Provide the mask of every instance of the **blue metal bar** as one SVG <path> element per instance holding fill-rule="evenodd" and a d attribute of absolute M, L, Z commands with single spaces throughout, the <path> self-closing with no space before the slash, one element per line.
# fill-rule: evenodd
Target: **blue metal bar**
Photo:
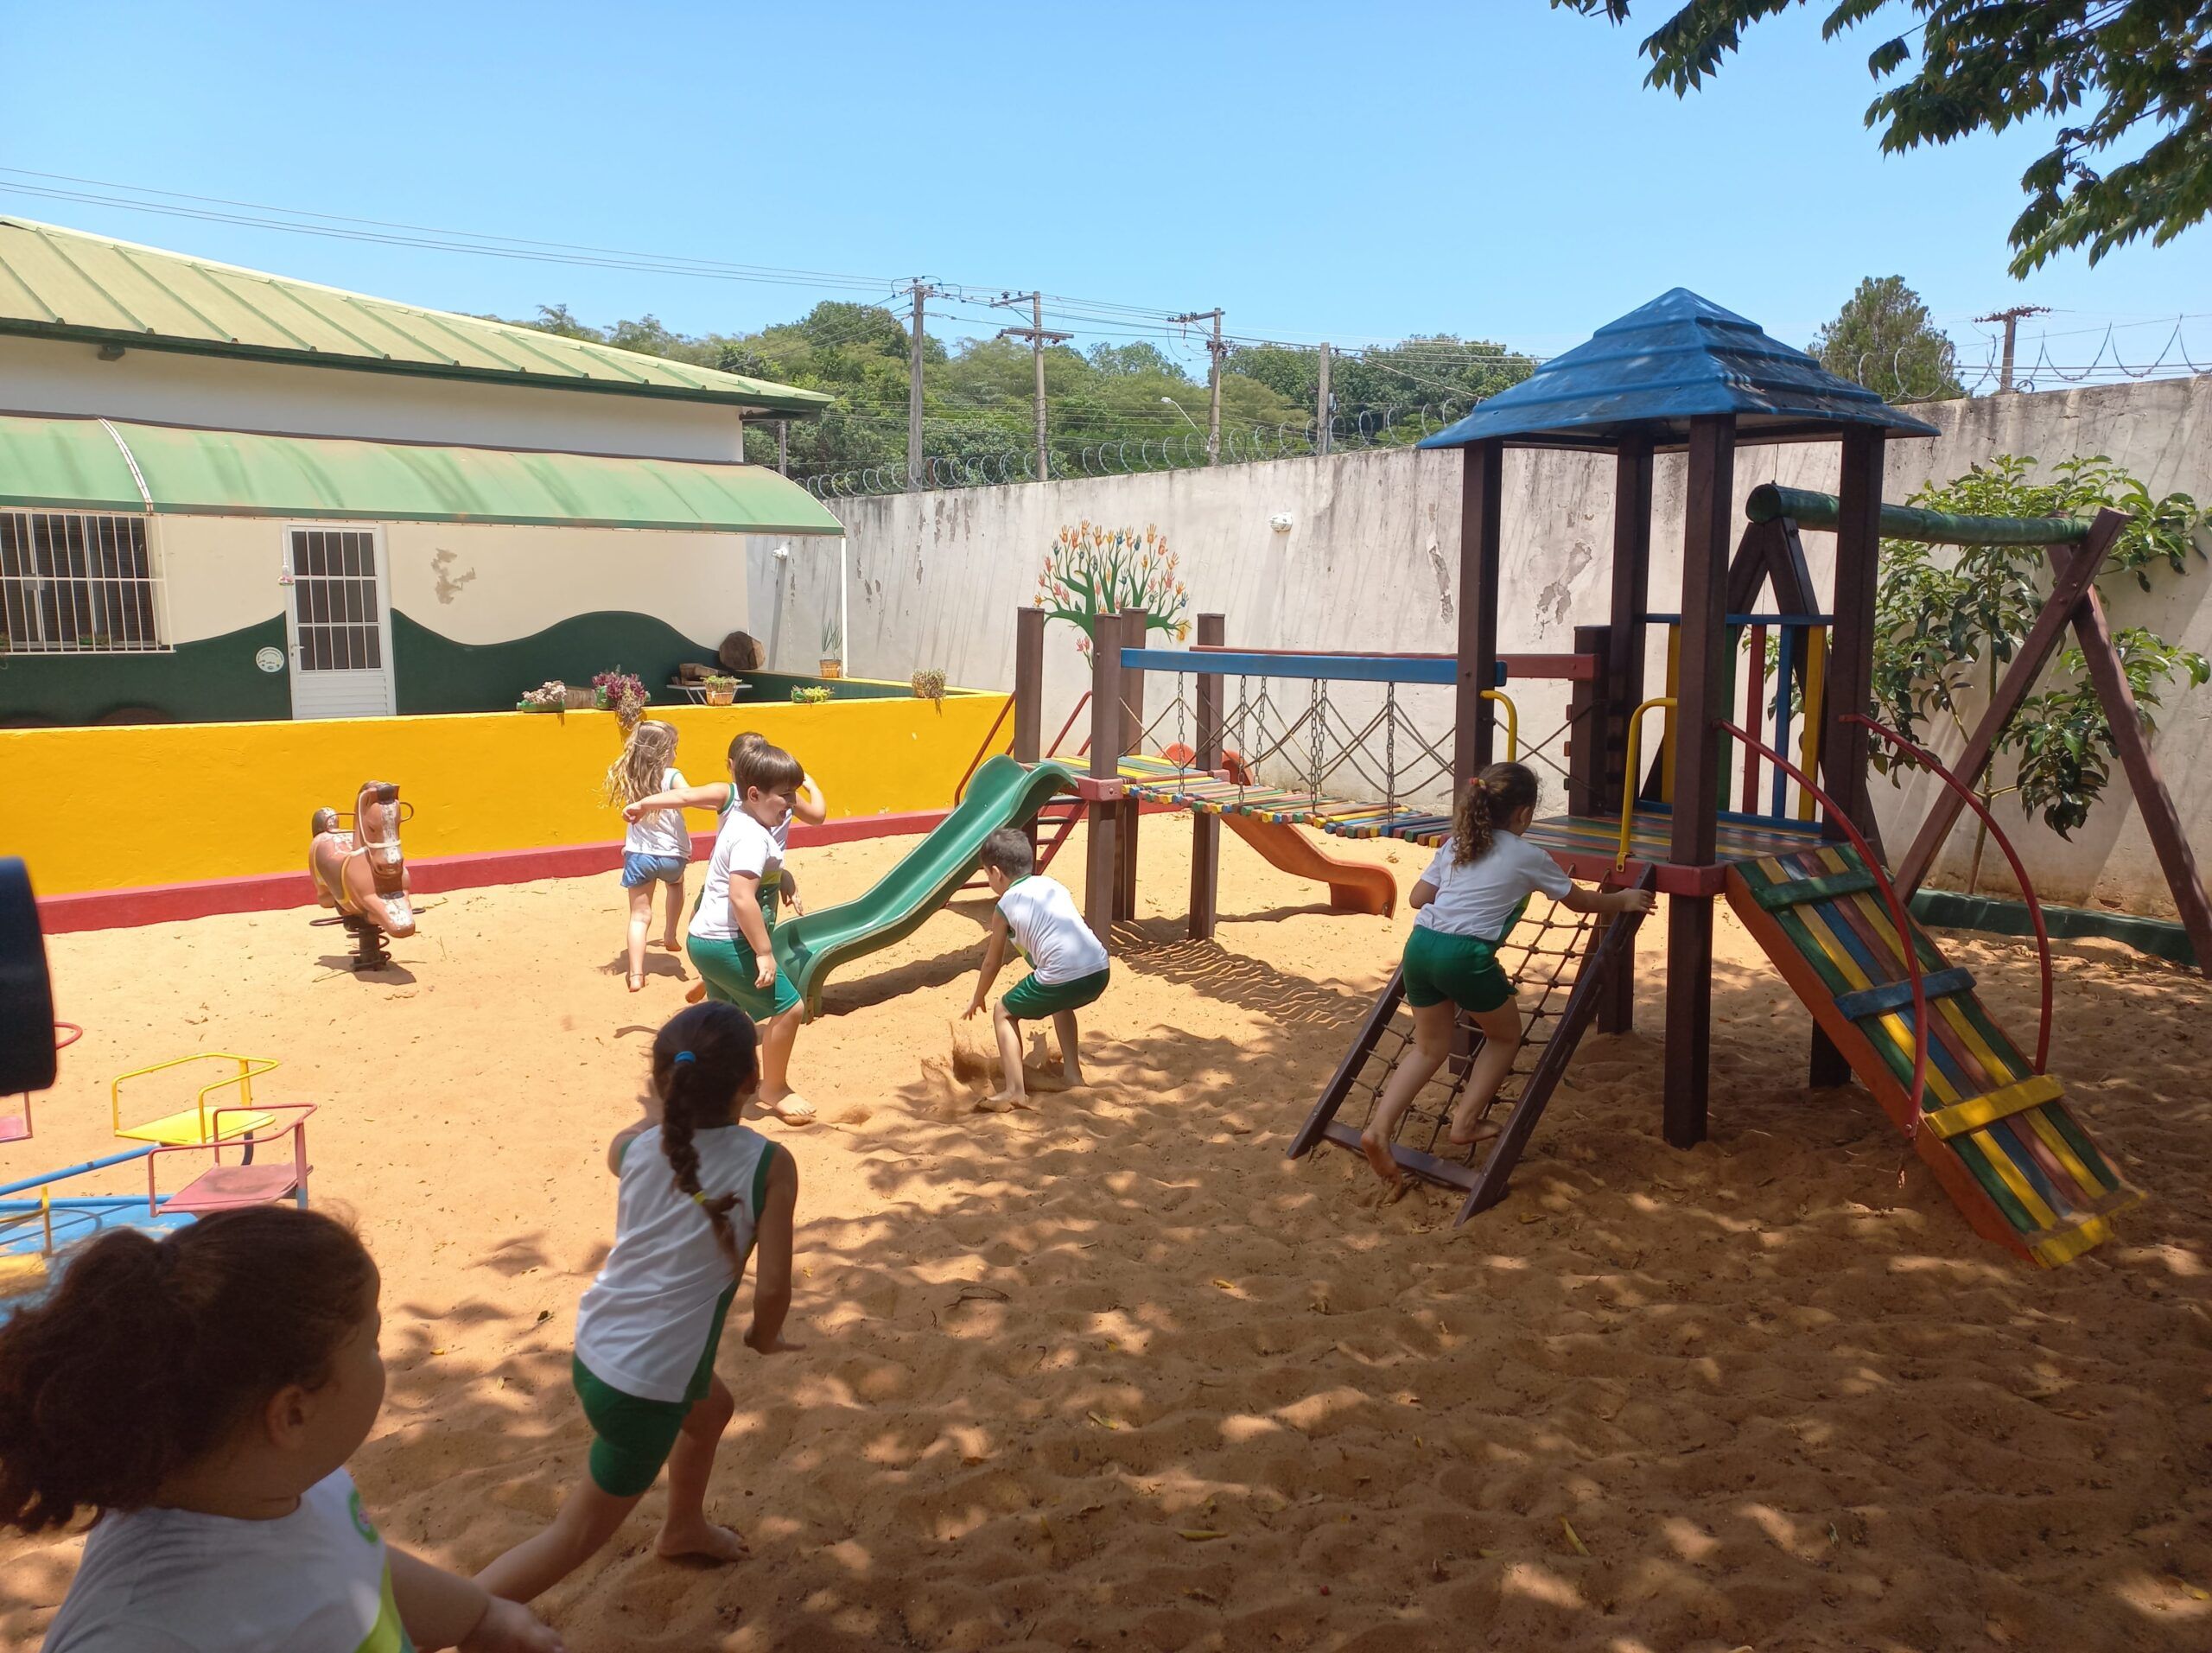
<path fill-rule="evenodd" d="M 154 1145 L 144 1147 L 93 1160 L 5 1185 L 0 1185 L 0 1197 L 37 1188 L 51 1183 L 146 1156 L 154 1151 Z"/>
<path fill-rule="evenodd" d="M 1816 614 L 1731 614 L 1724 616 L 1724 624 L 1733 626 L 1762 624 L 1769 626 L 1827 626 L 1833 624 L 1834 615 Z M 1680 614 L 1652 613 L 1639 617 L 1643 624 L 1679 625 Z"/>
<path fill-rule="evenodd" d="M 1789 734 L 1794 672 L 1804 627 L 1783 626 L 1779 631 L 1777 683 L 1774 749 L 1786 753 L 1790 750 Z M 1788 776 L 1781 768 L 1774 768 L 1771 793 L 1772 813 L 1778 817 L 1787 815 Z"/>
<path fill-rule="evenodd" d="M 1211 675 L 1450 685 L 1458 680 L 1458 662 L 1452 658 L 1414 658 L 1355 655 L 1248 653 L 1124 648 L 1120 658 L 1123 670 Z M 1499 683 L 1506 681 L 1502 662 L 1497 677 Z"/>

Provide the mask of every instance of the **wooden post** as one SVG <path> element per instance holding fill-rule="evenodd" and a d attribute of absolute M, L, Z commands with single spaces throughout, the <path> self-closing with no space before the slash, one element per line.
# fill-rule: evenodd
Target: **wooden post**
<path fill-rule="evenodd" d="M 1853 427 L 1843 434 L 1836 536 L 1834 599 L 1820 747 L 1825 788 L 1879 855 L 1882 849 L 1867 784 L 1870 734 L 1864 725 L 1844 721 L 1852 714 L 1866 715 L 1872 705 L 1872 673 L 1880 534 L 1878 524 L 1884 469 L 1884 431 Z M 1829 836 L 1841 838 L 1841 830 L 1828 823 Z"/>
<path fill-rule="evenodd" d="M 1215 934 L 1218 902 L 1219 817 L 1204 811 L 1192 811 L 1193 836 L 1188 931 L 1192 939 L 1209 939 Z M 1193 767 L 1204 771 L 1219 770 L 1223 763 L 1223 678 L 1214 675 L 1196 676 L 1196 744 Z M 1218 647 L 1225 643 L 1225 617 L 1219 614 L 1201 614 L 1197 617 L 1195 638 L 1198 645 Z"/>
<path fill-rule="evenodd" d="M 1863 725 L 1843 722 L 1849 713 L 1866 714 L 1872 703 L 1872 672 L 1880 535 L 1878 523 L 1885 467 L 1884 431 L 1853 428 L 1844 432 L 1840 461 L 1833 614 L 1820 743 L 1819 777 L 1826 789 L 1876 851 L 1883 854 L 1868 785 L 1870 733 Z M 1849 1063 L 1817 1023 L 1811 1029 L 1808 1079 L 1814 1088 L 1833 1088 L 1849 1082 Z M 1831 819 L 1826 822 L 1827 836 L 1840 839 L 1845 835 Z"/>
<path fill-rule="evenodd" d="M 2195 952 L 2198 970 L 2212 976 L 2212 916 L 2188 838 L 2142 730 L 2140 715 L 2120 662 L 2098 593 L 2092 585 L 2074 610 L 2074 625 L 2089 677 L 2105 712 L 2126 777 Z"/>
<path fill-rule="evenodd" d="M 1688 442 L 1672 825 L 1669 860 L 1678 866 L 1706 866 L 1716 859 L 1720 747 L 1716 722 L 1730 714 L 1725 703 L 1726 591 L 1732 499 L 1733 415 L 1695 416 Z M 1664 1139 L 1679 1148 L 1694 1146 L 1707 1135 L 1713 898 L 1699 895 L 1669 896 L 1663 1103 Z"/>
<path fill-rule="evenodd" d="M 1645 614 L 1648 611 L 1653 462 L 1649 444 L 1637 440 L 1624 446 L 1617 454 L 1610 610 L 1600 726 L 1587 732 L 1599 743 L 1595 801 L 1599 812 L 1615 814 L 1640 782 L 1625 772 L 1627 721 L 1635 706 L 1643 699 L 1645 682 Z M 1618 950 L 1600 989 L 1596 1022 L 1600 1033 L 1626 1033 L 1633 1029 L 1635 954 L 1631 948 Z"/>
<path fill-rule="evenodd" d="M 1122 721 L 1119 625 L 1116 615 L 1099 615 L 1094 622 L 1092 658 L 1092 690 L 1089 776 L 1100 780 L 1118 779 Z M 1086 922 L 1109 950 L 1117 886 L 1119 810 L 1116 803 L 1092 802 L 1087 809 L 1084 907 Z"/>
<path fill-rule="evenodd" d="M 1605 743 L 1598 807 L 1604 811 L 1618 811 L 1625 792 L 1636 788 L 1638 778 L 1624 775 L 1627 719 L 1643 697 L 1645 677 L 1645 635 L 1651 525 L 1652 455 L 1648 444 L 1624 446 L 1617 455 L 1608 651 L 1605 676 Z"/>
<path fill-rule="evenodd" d="M 2001 734 L 2059 647 L 2084 595 L 2091 589 L 2113 542 L 2130 518 L 2124 513 L 2103 510 L 2094 520 L 2086 546 L 2075 552 L 2063 547 L 2050 547 L 2056 575 L 2053 592 L 2009 664 L 1988 706 L 1952 769 L 1968 787 L 1978 784 Z M 1909 900 L 1925 879 L 1964 803 L 1955 792 L 1942 787 L 1927 817 L 1896 868 L 1893 883 L 1901 899 Z"/>
<path fill-rule="evenodd" d="M 1139 799 L 1126 796 L 1121 802 L 1115 916 L 1118 919 L 1132 919 L 1136 916 L 1135 899 L 1138 855 Z M 1145 673 L 1140 669 L 1124 667 L 1122 672 L 1121 697 L 1122 718 L 1116 756 L 1136 753 L 1142 743 L 1144 729 Z M 1141 648 L 1146 645 L 1148 617 L 1142 609 L 1127 608 L 1118 614 L 1120 647 Z"/>
<path fill-rule="evenodd" d="M 1503 442 L 1483 440 L 1465 448 L 1463 481 L 1452 786 L 1454 793 L 1493 759 L 1493 718 L 1483 692 L 1496 687 L 1498 596 L 1501 559 Z"/>
<path fill-rule="evenodd" d="M 1600 663 L 1600 677 L 1576 680 L 1570 683 L 1567 716 L 1568 731 L 1567 812 L 1583 817 L 1597 813 L 1602 795 L 1606 728 L 1604 666 L 1610 655 L 1609 627 L 1599 626 L 1573 628 L 1573 649 L 1576 654 L 1595 656 Z"/>
<path fill-rule="evenodd" d="M 1018 762 L 1033 765 L 1041 760 L 1044 650 L 1046 613 L 1038 607 L 1023 607 L 1017 610 L 1011 756 Z M 1034 855 L 1037 846 L 1038 827 L 1033 815 L 1022 826 Z"/>

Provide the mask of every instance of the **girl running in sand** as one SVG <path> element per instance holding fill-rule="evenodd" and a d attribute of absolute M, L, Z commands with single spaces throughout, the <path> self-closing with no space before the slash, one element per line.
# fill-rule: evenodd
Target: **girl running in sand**
<path fill-rule="evenodd" d="M 667 1465 L 670 1490 L 657 1553 L 734 1563 L 747 1553 L 739 1534 L 708 1521 L 702 1505 L 719 1440 L 734 1412 L 733 1395 L 714 1370 L 725 1319 L 757 1242 L 759 1255 L 748 1346 L 765 1356 L 797 1348 L 780 1335 L 790 1304 L 797 1172 L 790 1154 L 737 1122 L 758 1081 L 755 1028 L 734 1006 L 712 1002 L 680 1011 L 655 1038 L 646 1118 L 616 1134 L 607 1160 L 620 1180 L 615 1243 L 579 1307 L 572 1379 L 593 1434 L 587 1479 L 569 1494 L 550 1528 L 494 1561 L 477 1577 L 481 1587 L 511 1601 L 527 1602 L 571 1573 L 605 1546 Z"/>
<path fill-rule="evenodd" d="M 1654 900 L 1648 890 L 1583 893 L 1550 855 L 1522 838 L 1535 816 L 1540 789 L 1535 773 L 1519 763 L 1498 763 L 1483 769 L 1458 799 L 1452 836 L 1414 887 L 1409 904 L 1417 911 L 1402 963 L 1402 982 L 1414 1025 L 1414 1044 L 1390 1076 L 1360 1141 L 1363 1151 L 1378 1178 L 1395 1190 L 1403 1181 L 1389 1146 L 1400 1121 L 1414 1098 L 1449 1055 L 1457 1013 L 1465 1008 L 1484 1037 L 1450 1122 L 1450 1141 L 1463 1147 L 1496 1133 L 1496 1127 L 1477 1122 L 1505 1079 L 1522 1041 L 1522 1024 L 1513 987 L 1494 956 L 1534 893 L 1541 891 L 1575 912 L 1649 912 Z"/>
<path fill-rule="evenodd" d="M 679 809 L 653 809 L 627 817 L 620 881 L 628 896 L 627 986 L 633 994 L 645 985 L 644 958 L 656 887 L 666 889 L 663 947 L 668 952 L 678 952 L 684 880 L 691 852 L 690 834 Z M 685 778 L 672 766 L 679 734 L 672 724 L 645 718 L 637 723 L 621 753 L 605 777 L 604 795 L 609 804 L 625 808 L 646 797 L 688 788 Z"/>
<path fill-rule="evenodd" d="M 76 1252 L 48 1300 L 20 1308 L 0 1332 L 0 1523 L 32 1534 L 67 1527 L 82 1509 L 97 1514 L 71 1586 L 42 1643 L 48 1653 L 392 1653 L 457 1646 L 474 1653 L 558 1653 L 563 1643 L 525 1608 L 495 1598 L 481 1586 L 385 1546 L 343 1465 L 370 1433 L 384 1396 L 376 1267 L 352 1230 L 327 1216 L 288 1205 L 218 1211 L 156 1237 L 131 1229 L 111 1230 Z"/>
<path fill-rule="evenodd" d="M 689 934 L 687 950 L 702 979 L 690 1001 L 709 997 L 738 1004 L 760 1023 L 761 1034 L 761 1103 L 785 1123 L 798 1126 L 813 1123 L 816 1111 L 790 1087 L 787 1070 L 803 1012 L 796 989 L 777 972 L 772 935 L 790 881 L 782 861 L 791 817 L 818 820 L 825 811 L 819 790 L 791 756 L 754 734 L 734 738 L 728 754 L 732 779 L 728 786 L 694 787 L 655 795 L 632 805 L 626 813 L 664 807 L 720 807 L 722 821 Z"/>

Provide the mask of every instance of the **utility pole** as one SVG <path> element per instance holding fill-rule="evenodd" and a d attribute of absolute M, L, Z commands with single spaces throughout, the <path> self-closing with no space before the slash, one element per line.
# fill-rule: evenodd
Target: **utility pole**
<path fill-rule="evenodd" d="M 2017 327 L 2018 321 L 2024 317 L 2050 313 L 2046 306 L 2021 305 L 1974 318 L 1978 323 L 2002 322 L 2004 329 L 2000 372 L 2000 395 L 2013 392 Z"/>
<path fill-rule="evenodd" d="M 780 474 L 788 476 L 788 436 L 789 420 L 779 420 L 778 424 L 778 468 Z"/>
<path fill-rule="evenodd" d="M 1332 346 L 1325 341 L 1319 346 L 1318 395 L 1317 399 L 1318 452 L 1323 455 L 1329 455 L 1332 446 L 1332 403 L 1331 384 Z"/>
<path fill-rule="evenodd" d="M 1071 333 L 1044 329 L 1041 294 L 1034 292 L 1025 295 L 1007 294 L 991 302 L 994 308 L 1014 308 L 1025 302 L 1032 305 L 1032 327 L 1002 328 L 997 337 L 1024 339 L 1032 344 L 1035 373 L 1035 441 L 1037 455 L 1036 477 L 1041 482 L 1049 480 L 1047 408 L 1044 351 L 1048 344 L 1064 342 L 1073 336 Z"/>
<path fill-rule="evenodd" d="M 908 285 L 912 304 L 910 346 L 910 385 L 906 470 L 908 492 L 922 487 L 923 357 L 925 299 L 936 296 L 939 289 L 917 277 Z"/>
<path fill-rule="evenodd" d="M 1217 308 L 1207 312 L 1193 312 L 1170 317 L 1171 323 L 1185 325 L 1210 321 L 1212 327 L 1209 347 L 1211 361 L 1210 381 L 1210 414 L 1208 440 L 1209 465 L 1219 464 L 1222 376 L 1224 347 L 1222 336 L 1223 309 Z"/>

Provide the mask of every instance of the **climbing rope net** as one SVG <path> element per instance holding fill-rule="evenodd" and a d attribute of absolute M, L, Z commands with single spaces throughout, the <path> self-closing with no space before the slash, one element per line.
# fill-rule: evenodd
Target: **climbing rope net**
<path fill-rule="evenodd" d="M 1454 728 L 1417 720 L 1408 702 L 1447 697 L 1450 691 L 1434 685 L 1335 682 L 1325 677 L 1298 679 L 1244 674 L 1222 677 L 1225 693 L 1220 715 L 1222 747 L 1239 755 L 1246 780 L 1238 792 L 1263 792 L 1281 802 L 1301 798 L 1324 807 L 1339 798 L 1379 804 L 1385 818 L 1420 803 L 1449 808 Z M 1177 672 L 1172 696 L 1144 718 L 1128 708 L 1141 728 L 1138 752 L 1195 753 L 1198 719 L 1189 674 Z M 1568 772 L 1549 748 L 1569 731 L 1571 717 L 1540 741 L 1519 744 L 1518 759 L 1548 767 L 1564 782 Z M 1363 698 L 1379 693 L 1379 703 L 1370 709 Z"/>
<path fill-rule="evenodd" d="M 1529 911 L 1497 949 L 1498 961 L 1516 986 L 1525 1020 L 1523 1041 L 1507 1078 L 1479 1117 L 1502 1127 L 1519 1102 L 1532 1073 L 1555 1033 L 1585 958 L 1599 942 L 1606 920 L 1545 900 L 1540 912 L 1535 898 Z M 1463 1095 L 1483 1035 L 1463 1013 L 1453 1052 L 1418 1094 L 1400 1122 L 1395 1144 L 1474 1167 L 1497 1139 L 1488 1135 L 1466 1147 L 1450 1141 L 1449 1117 Z M 1402 1001 L 1371 1044 L 1336 1116 L 1356 1129 L 1363 1128 L 1391 1075 L 1413 1048 L 1412 1014 Z"/>

